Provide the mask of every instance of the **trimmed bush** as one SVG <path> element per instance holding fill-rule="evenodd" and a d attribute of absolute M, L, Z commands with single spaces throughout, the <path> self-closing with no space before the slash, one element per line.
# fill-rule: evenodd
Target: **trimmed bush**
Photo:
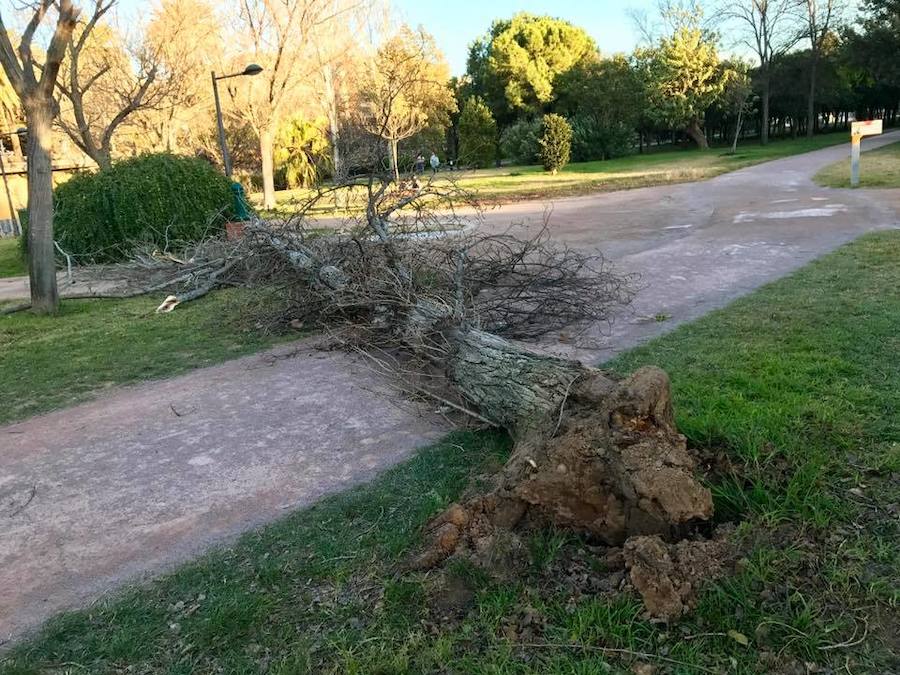
<path fill-rule="evenodd" d="M 506 128 L 501 135 L 501 150 L 504 158 L 509 159 L 518 164 L 532 165 L 538 162 L 540 147 L 541 124 L 540 120 L 531 120 L 523 119 Z"/>
<path fill-rule="evenodd" d="M 605 124 L 599 119 L 590 115 L 578 115 L 570 120 L 573 133 L 571 148 L 572 161 L 581 162 L 609 159 L 626 155 L 630 152 L 634 142 L 635 132 L 629 125 L 621 123 Z"/>
<path fill-rule="evenodd" d="M 555 174 L 569 162 L 572 142 L 572 128 L 565 118 L 556 114 L 548 114 L 543 117 L 542 130 L 542 135 L 540 139 L 540 156 L 544 169 Z"/>
<path fill-rule="evenodd" d="M 491 111 L 480 97 L 470 97 L 464 105 L 459 122 L 459 164 L 479 168 L 491 165 L 496 158 L 497 126 Z"/>
<path fill-rule="evenodd" d="M 194 241 L 223 230 L 224 223 L 232 214 L 232 196 L 229 181 L 205 160 L 162 153 L 143 155 L 118 162 L 106 171 L 77 174 L 54 191 L 55 212 L 54 227 L 56 240 L 65 251 L 74 255 L 82 262 L 113 262 L 125 258 L 136 245 L 149 243 L 161 246 Z"/>

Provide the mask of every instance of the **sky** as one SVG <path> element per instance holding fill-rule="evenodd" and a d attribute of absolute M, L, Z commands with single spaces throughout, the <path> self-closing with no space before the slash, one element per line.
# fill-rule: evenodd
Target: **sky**
<path fill-rule="evenodd" d="M 468 47 L 473 40 L 487 32 L 495 19 L 508 18 L 521 11 L 549 15 L 564 19 L 586 30 L 595 40 L 602 53 L 630 52 L 637 45 L 639 38 L 633 21 L 629 15 L 629 10 L 634 9 L 654 14 L 657 6 L 656 0 L 389 0 L 394 20 L 416 27 L 420 25 L 433 36 L 448 62 L 454 75 L 462 75 L 465 71 Z M 125 13 L 141 11 L 148 4 L 146 0 L 120 0 L 120 6 Z"/>
<path fill-rule="evenodd" d="M 494 18 L 507 18 L 520 11 L 549 15 L 564 19 L 586 30 L 595 40 L 602 53 L 630 52 L 638 43 L 639 37 L 628 9 L 651 12 L 657 7 L 654 0 L 483 0 L 392 0 L 392 6 L 399 20 L 414 26 L 422 25 L 435 39 L 448 61 L 454 75 L 464 74 L 468 46 L 475 39 L 488 31 Z"/>

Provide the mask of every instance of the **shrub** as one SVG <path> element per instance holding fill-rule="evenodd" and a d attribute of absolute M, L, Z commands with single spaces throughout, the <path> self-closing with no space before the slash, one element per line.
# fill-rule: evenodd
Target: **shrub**
<path fill-rule="evenodd" d="M 518 164 L 536 164 L 539 158 L 541 126 L 541 122 L 537 120 L 522 119 L 505 129 L 501 136 L 501 150 L 504 158 L 510 159 Z"/>
<path fill-rule="evenodd" d="M 633 145 L 635 133 L 628 125 L 621 123 L 606 124 L 592 115 L 579 115 L 571 119 L 572 135 L 572 144 L 571 149 L 572 161 L 581 162 L 608 159 L 625 155 L 630 151 Z"/>
<path fill-rule="evenodd" d="M 542 134 L 540 140 L 540 157 L 545 170 L 555 174 L 569 162 L 572 142 L 572 128 L 565 118 L 556 114 L 549 114 L 544 116 L 542 126 Z"/>
<path fill-rule="evenodd" d="M 55 190 L 55 238 L 62 248 L 85 262 L 110 262 L 123 259 L 138 244 L 150 243 L 157 245 L 194 241 L 221 229 L 232 211 L 232 196 L 229 181 L 205 160 L 162 153 L 144 155 L 117 162 L 112 168 L 94 173 L 77 174 Z"/>
<path fill-rule="evenodd" d="M 480 97 L 470 97 L 466 102 L 461 113 L 458 127 L 459 133 L 459 164 L 477 167 L 489 166 L 494 160 L 496 155 L 496 143 L 497 125 L 490 110 Z"/>

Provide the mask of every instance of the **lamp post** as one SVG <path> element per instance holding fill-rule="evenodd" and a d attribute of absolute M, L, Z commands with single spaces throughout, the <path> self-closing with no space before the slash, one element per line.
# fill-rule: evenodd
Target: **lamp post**
<path fill-rule="evenodd" d="M 219 144 L 221 149 L 226 178 L 232 179 L 232 162 L 226 144 L 224 124 L 217 83 L 218 81 L 235 77 L 244 76 L 253 76 L 262 72 L 263 68 L 256 64 L 248 64 L 244 70 L 239 72 L 230 74 L 217 76 L 214 70 L 211 74 L 216 109 Z"/>

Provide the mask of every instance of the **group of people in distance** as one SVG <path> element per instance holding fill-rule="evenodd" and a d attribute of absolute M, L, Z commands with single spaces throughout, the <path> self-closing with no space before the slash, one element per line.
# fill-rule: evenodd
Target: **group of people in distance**
<path fill-rule="evenodd" d="M 424 155 L 420 152 L 415 159 L 412 174 L 412 181 L 413 187 L 418 187 L 418 177 L 425 173 L 426 161 Z M 428 161 L 432 172 L 432 176 L 436 175 L 441 163 L 439 158 L 433 150 Z M 449 160 L 448 165 L 449 170 L 453 171 L 455 168 L 453 160 Z"/>
<path fill-rule="evenodd" d="M 415 176 L 421 175 L 425 170 L 425 158 L 420 152 L 416 158 L 414 165 L 414 170 L 413 172 Z M 433 176 L 436 173 L 440 165 L 440 160 L 434 151 L 432 151 L 429 161 Z"/>

